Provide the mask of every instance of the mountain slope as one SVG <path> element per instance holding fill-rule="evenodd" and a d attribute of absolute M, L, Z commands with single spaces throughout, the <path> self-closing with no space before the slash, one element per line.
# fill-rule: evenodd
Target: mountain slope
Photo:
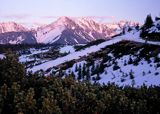
<path fill-rule="evenodd" d="M 35 37 L 33 33 L 31 32 L 7 32 L 5 33 L 1 33 L 0 36 L 0 44 L 36 44 L 37 42 Z"/>
<path fill-rule="evenodd" d="M 8 22 L 4 23 L 0 23 L 0 44 L 33 44 L 37 43 L 36 39 L 33 32 L 26 28 L 21 25 L 14 22 Z"/>
<path fill-rule="evenodd" d="M 38 29 L 37 32 L 37 41 L 40 43 L 49 43 L 66 44 L 73 44 L 86 43 L 91 41 L 94 40 L 94 37 L 92 37 L 89 35 L 88 35 L 87 31 L 86 31 L 82 28 L 74 21 L 71 19 L 67 17 L 62 17 L 58 19 L 58 20 L 51 24 L 44 27 Z M 95 33 L 95 37 L 97 35 L 97 38 L 101 38 L 100 34 L 96 34 Z"/>

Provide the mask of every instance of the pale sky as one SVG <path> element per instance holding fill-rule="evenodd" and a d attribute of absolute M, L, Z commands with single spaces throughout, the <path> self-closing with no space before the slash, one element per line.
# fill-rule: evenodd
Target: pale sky
<path fill-rule="evenodd" d="M 112 22 L 122 20 L 136 21 L 137 22 L 143 23 L 145 18 L 147 14 L 152 14 L 153 17 L 157 16 L 155 15 L 160 15 L 160 0 L 0 0 L 0 22 L 8 21 L 12 21 L 24 23 L 38 23 L 36 24 L 43 23 L 50 23 L 54 21 L 56 19 L 61 16 L 78 17 L 92 17 L 104 20 L 107 22 Z"/>

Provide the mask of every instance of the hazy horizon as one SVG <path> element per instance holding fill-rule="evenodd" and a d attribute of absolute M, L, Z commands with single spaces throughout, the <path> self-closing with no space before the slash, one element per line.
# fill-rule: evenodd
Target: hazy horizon
<path fill-rule="evenodd" d="M 160 15 L 159 7 L 160 1 L 158 0 L 146 0 L 122 0 L 124 1 L 116 0 L 98 0 L 100 1 L 94 0 L 67 0 L 69 1 L 63 0 L 53 0 L 55 1 L 47 0 L 17 0 L 1 0 L 0 11 L 0 22 L 5 22 L 12 21 L 20 23 L 37 24 L 48 24 L 54 21 L 58 18 L 62 16 L 73 17 L 89 17 L 96 20 L 106 22 L 116 22 L 122 20 L 134 21 L 136 22 L 143 23 L 145 18 L 147 14 L 151 14 L 153 18 L 157 15 Z"/>

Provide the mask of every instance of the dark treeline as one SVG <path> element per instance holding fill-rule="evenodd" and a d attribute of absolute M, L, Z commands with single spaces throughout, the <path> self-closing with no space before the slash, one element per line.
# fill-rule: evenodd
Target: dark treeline
<path fill-rule="evenodd" d="M 13 44 L 15 45 L 11 44 L 7 44 L 3 45 L 5 44 L 0 44 L 0 53 L 4 53 L 8 51 L 8 50 L 13 51 L 19 51 L 28 49 L 33 48 L 37 49 L 45 47 L 59 47 L 64 45 L 58 44 L 44 44 L 38 43 L 40 44 L 36 43 L 38 44 Z"/>
<path fill-rule="evenodd" d="M 113 84 L 104 85 L 100 85 L 97 83 L 92 84 L 88 81 L 84 82 L 79 82 L 74 79 L 74 75 L 70 75 L 62 79 L 61 76 L 55 77 L 51 75 L 46 77 L 42 74 L 26 73 L 23 65 L 18 62 L 14 54 L 8 53 L 5 59 L 0 60 L 0 113 L 3 114 L 62 114 L 60 113 L 67 114 L 111 114 L 160 114 L 160 87 L 156 86 L 148 87 L 144 86 L 139 88 L 125 87 L 119 87 Z"/>
<path fill-rule="evenodd" d="M 4 44 L 6 45 L 0 44 L 0 53 L 4 53 L 9 50 L 14 51 L 24 50 L 26 49 L 33 48 L 37 48 L 46 47 L 49 45 L 41 44 L 13 44 L 15 45 L 11 44 Z"/>
<path fill-rule="evenodd" d="M 74 48 L 77 50 L 75 51 L 79 51 L 92 46 L 97 45 L 101 43 L 107 41 L 104 39 L 100 39 L 93 41 L 88 43 L 88 44 L 81 46 L 83 45 L 76 45 Z"/>

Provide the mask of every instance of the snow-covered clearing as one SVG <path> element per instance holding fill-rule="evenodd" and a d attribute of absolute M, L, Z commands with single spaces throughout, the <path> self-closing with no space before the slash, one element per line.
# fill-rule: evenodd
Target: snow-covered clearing
<path fill-rule="evenodd" d="M 0 54 L 0 59 L 2 59 L 6 56 L 4 54 Z"/>
<path fill-rule="evenodd" d="M 60 53 L 71 53 L 75 52 L 74 46 L 67 45 L 61 48 L 60 49 Z"/>
<path fill-rule="evenodd" d="M 143 59 L 137 65 L 129 64 L 125 65 L 124 66 L 125 60 L 127 64 L 129 60 L 129 55 L 126 55 L 116 60 L 117 61 L 117 65 L 121 68 L 117 70 L 113 70 L 114 64 L 113 64 L 110 66 L 105 68 L 103 73 L 101 74 L 100 75 L 100 80 L 95 81 L 101 83 L 99 84 L 115 83 L 116 85 L 123 86 L 129 85 L 130 86 L 138 87 L 143 85 L 144 84 L 148 86 L 155 85 L 159 86 L 160 84 L 160 67 L 157 68 L 154 62 L 154 58 L 151 58 L 151 63 L 149 63 Z M 79 66 L 81 63 L 81 69 L 83 66 L 85 62 L 86 64 L 86 61 L 82 61 L 77 63 L 76 63 L 70 68 L 66 70 L 65 71 L 66 74 L 68 74 L 72 72 L 74 72 L 76 79 L 78 78 L 78 70 L 76 73 L 76 66 Z M 98 75 L 92 75 L 91 78 L 91 82 L 94 83 L 93 77 L 95 77 Z M 95 61 L 95 67 L 98 63 L 99 65 L 99 61 Z M 133 75 L 134 78 L 132 80 L 130 74 L 134 74 Z M 133 57 L 132 55 L 132 59 L 135 59 L 134 55 Z M 90 70 L 92 67 L 93 66 L 90 66 Z M 91 72 L 90 73 L 91 75 Z"/>
<path fill-rule="evenodd" d="M 124 66 L 124 60 L 126 60 L 126 58 L 130 58 L 125 56 L 124 57 L 118 60 L 118 64 L 120 68 L 120 69 L 114 71 L 113 69 L 113 65 L 109 67 L 108 67 L 104 70 L 108 73 L 106 75 L 104 71 L 104 73 L 100 75 L 101 78 L 98 82 L 102 84 L 105 83 L 112 82 L 116 84 L 121 86 L 128 85 L 133 85 L 135 87 L 142 86 L 144 84 L 148 86 L 153 85 L 160 85 L 160 78 L 159 76 L 160 74 L 156 75 L 155 74 L 155 73 L 159 73 L 160 68 L 156 68 L 154 65 L 154 62 L 153 62 L 149 64 L 148 65 L 147 61 L 143 60 L 138 64 L 140 65 L 134 66 L 133 64 Z M 133 81 L 132 78 L 131 80 L 129 74 L 132 70 L 134 77 Z M 128 74 L 126 77 L 125 74 Z"/>
<path fill-rule="evenodd" d="M 83 56 L 88 55 L 90 53 L 99 51 L 100 49 L 105 47 L 105 46 L 113 44 L 118 42 L 122 40 L 119 38 L 115 38 L 115 39 L 108 41 L 107 41 L 96 46 L 92 46 L 83 50 L 69 54 L 63 57 L 58 58 L 55 60 L 49 61 L 45 63 L 41 64 L 37 66 L 32 67 L 34 68 L 28 69 L 28 71 L 32 71 L 35 72 L 42 69 L 45 71 L 49 68 L 55 66 L 56 66 L 67 61 L 73 60 L 74 59 L 78 59 Z"/>
<path fill-rule="evenodd" d="M 30 50 L 31 54 L 23 55 L 20 56 L 19 59 L 20 62 L 25 62 L 35 60 L 35 58 L 32 58 L 30 57 L 36 54 L 44 53 L 50 50 L 48 49 L 46 49 L 44 50 L 31 48 Z M 37 59 L 36 58 L 36 60 L 37 60 Z"/>

